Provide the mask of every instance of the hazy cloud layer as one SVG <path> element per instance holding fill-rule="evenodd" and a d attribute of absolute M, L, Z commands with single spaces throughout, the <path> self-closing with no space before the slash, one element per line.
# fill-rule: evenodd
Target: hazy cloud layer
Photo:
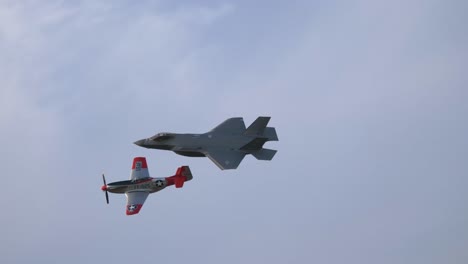
<path fill-rule="evenodd" d="M 0 7 L 0 138 L 3 175 L 0 262 L 18 263 L 66 261 L 72 263 L 107 261 L 122 263 L 133 261 L 228 263 L 251 262 L 286 263 L 467 263 L 468 219 L 466 200 L 468 143 L 466 69 L 468 38 L 465 15 L 468 6 L 460 1 L 353 1 L 279 3 L 221 2 L 178 3 L 159 1 L 77 1 L 1 1 Z M 204 132 L 231 116 L 243 116 L 247 125 L 260 115 L 272 115 L 271 125 L 277 128 L 280 141 L 267 147 L 280 150 L 272 162 L 262 162 L 247 156 L 237 171 L 221 171 L 207 159 L 192 159 L 165 152 L 137 148 L 132 142 L 160 131 Z M 170 176 L 179 165 L 190 165 L 195 178 L 182 189 L 169 189 L 150 196 L 139 216 L 126 218 L 124 211 L 125 197 L 111 194 L 109 207 L 105 203 L 100 174 L 104 170 L 109 181 L 128 179 L 132 157 L 147 156 L 151 176 Z"/>

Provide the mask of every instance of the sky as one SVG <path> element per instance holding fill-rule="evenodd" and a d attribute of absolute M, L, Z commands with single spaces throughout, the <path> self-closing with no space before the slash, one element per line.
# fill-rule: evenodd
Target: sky
<path fill-rule="evenodd" d="M 468 161 L 468 74 L 467 1 L 365 1 L 116 1 L 0 0 L 0 162 L 2 173 L 0 232 L 0 263 L 83 263 L 109 261 L 114 263 L 145 262 L 178 263 L 468 263 Z M 271 116 L 270 126 L 276 127 L 280 141 L 267 143 L 265 147 L 279 150 L 272 161 L 259 161 L 251 156 L 246 157 L 237 170 L 221 171 L 209 159 L 183 157 L 167 151 L 147 150 L 131 143 L 159 132 L 204 133 L 230 117 L 243 117 L 247 126 L 258 116 Z M 129 179 L 132 159 L 137 156 L 146 156 L 151 177 L 171 176 L 180 165 L 190 165 L 194 178 L 181 189 L 169 188 L 151 195 L 138 216 L 125 216 L 126 196 L 111 194 L 109 206 L 101 189 L 103 171 L 108 182 Z"/>

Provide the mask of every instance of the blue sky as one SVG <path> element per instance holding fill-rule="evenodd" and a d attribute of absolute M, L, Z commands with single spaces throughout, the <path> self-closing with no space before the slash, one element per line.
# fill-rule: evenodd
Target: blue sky
<path fill-rule="evenodd" d="M 77 263 L 103 261 L 122 263 L 133 261 L 175 263 L 241 263 L 464 263 L 468 261 L 467 151 L 468 79 L 466 73 L 468 57 L 467 4 L 462 1 L 299 1 L 294 3 L 263 1 L 199 1 L 195 2 L 151 1 L 74 1 L 7 1 L 0 1 L 0 156 L 3 173 L 0 226 L 0 263 L 7 263 Z M 229 117 L 240 116 L 249 124 L 259 115 L 271 115 L 270 125 L 277 128 L 280 142 L 269 142 L 267 147 L 280 150 L 270 163 L 247 157 L 236 171 L 221 171 L 207 159 L 182 157 L 169 152 L 146 150 L 131 143 L 160 131 L 203 133 Z M 172 176 L 178 166 L 189 165 L 195 178 L 181 189 L 170 188 L 150 196 L 140 214 L 133 217 L 125 216 L 125 195 L 110 195 L 110 205 L 106 205 L 100 175 L 104 170 L 110 182 L 129 178 L 132 158 L 136 156 L 146 156 L 151 176 L 158 177 Z"/>

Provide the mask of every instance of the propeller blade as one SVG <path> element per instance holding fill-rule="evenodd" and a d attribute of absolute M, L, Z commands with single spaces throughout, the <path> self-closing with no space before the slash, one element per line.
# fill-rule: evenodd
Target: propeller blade
<path fill-rule="evenodd" d="M 107 204 L 109 204 L 109 198 L 107 189 L 105 189 L 105 193 L 106 199 Z M 102 174 L 103 181 L 104 185 L 104 186 L 108 187 L 107 186 L 104 174 Z"/>

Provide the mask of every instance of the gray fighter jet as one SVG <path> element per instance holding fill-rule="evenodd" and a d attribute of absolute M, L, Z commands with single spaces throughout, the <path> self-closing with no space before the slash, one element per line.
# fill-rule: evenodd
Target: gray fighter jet
<path fill-rule="evenodd" d="M 279 141 L 274 127 L 266 127 L 271 117 L 259 117 L 246 129 L 243 118 L 237 117 L 228 119 L 207 133 L 197 134 L 159 133 L 149 138 L 139 140 L 133 143 L 139 146 L 153 149 L 170 150 L 180 155 L 192 157 L 207 157 L 213 161 L 220 169 L 236 169 L 246 154 L 251 154 L 259 160 L 271 160 L 278 151 L 262 148 L 267 141 Z"/>

